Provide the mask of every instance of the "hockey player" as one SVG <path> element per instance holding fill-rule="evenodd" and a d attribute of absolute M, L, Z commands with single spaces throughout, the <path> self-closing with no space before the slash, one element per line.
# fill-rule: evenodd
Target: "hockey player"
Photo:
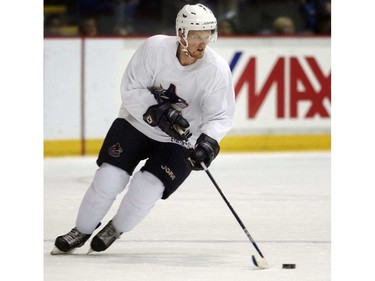
<path fill-rule="evenodd" d="M 87 241 L 109 210 L 118 194 L 128 187 L 115 216 L 92 238 L 90 251 L 103 252 L 123 233 L 131 230 L 143 220 L 158 200 L 167 198 L 180 186 L 193 170 L 201 170 L 201 161 L 209 166 L 219 152 L 219 142 L 231 128 L 235 109 L 234 91 L 231 73 L 227 62 L 206 45 L 217 39 L 217 21 L 211 10 L 201 4 L 183 6 L 176 18 L 177 39 L 173 36 L 158 35 L 150 37 L 141 45 L 132 58 L 124 73 L 121 85 L 122 102 L 119 115 L 110 128 L 100 151 L 97 162 L 99 167 L 95 174 L 92 182 L 82 200 L 78 213 L 75 227 L 67 234 L 57 237 L 52 254 L 70 253 Z M 134 170 L 141 160 L 146 160 L 144 166 L 133 174 Z"/>

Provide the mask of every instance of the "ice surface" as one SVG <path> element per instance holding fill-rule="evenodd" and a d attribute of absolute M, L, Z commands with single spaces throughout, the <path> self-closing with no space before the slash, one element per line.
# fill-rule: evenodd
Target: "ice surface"
<path fill-rule="evenodd" d="M 331 279 L 331 185 L 331 158 L 329 152 L 310 152 L 306 153 L 278 153 L 220 154 L 210 167 L 211 173 L 256 242 L 270 265 L 270 269 L 260 270 L 252 266 L 251 255 L 257 253 L 205 172 L 194 172 L 168 200 L 160 201 L 145 220 L 130 232 L 126 233 L 105 252 L 87 255 L 89 242 L 71 255 L 61 256 L 50 256 L 54 240 L 57 236 L 67 232 L 73 227 L 81 199 L 89 185 L 96 169 L 95 157 L 50 158 L 44 160 L 44 281 L 81 281 L 85 280 L 118 281 L 122 280 L 135 281 L 199 281 L 220 280 L 237 281 L 247 280 L 266 281 L 325 281 Z M 121 198 L 121 194 L 103 221 L 103 226 L 114 215 Z M 282 269 L 282 263 L 296 263 L 296 269 Z"/>

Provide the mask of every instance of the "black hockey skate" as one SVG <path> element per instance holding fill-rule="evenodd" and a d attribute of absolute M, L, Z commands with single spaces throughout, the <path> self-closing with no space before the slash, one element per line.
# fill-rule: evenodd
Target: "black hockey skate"
<path fill-rule="evenodd" d="M 93 251 L 99 252 L 104 251 L 117 239 L 119 239 L 122 233 L 122 232 L 117 231 L 113 225 L 112 220 L 108 222 L 108 224 L 96 235 L 95 235 L 91 242 L 91 248 L 89 251 L 89 253 Z"/>
<path fill-rule="evenodd" d="M 79 232 L 75 226 L 71 231 L 64 235 L 58 236 L 55 241 L 55 248 L 51 251 L 51 255 L 68 254 L 72 253 L 75 249 L 80 247 L 83 246 L 86 241 L 90 238 L 91 234 L 86 234 Z M 100 227 L 100 222 L 97 227 L 96 228 Z"/>

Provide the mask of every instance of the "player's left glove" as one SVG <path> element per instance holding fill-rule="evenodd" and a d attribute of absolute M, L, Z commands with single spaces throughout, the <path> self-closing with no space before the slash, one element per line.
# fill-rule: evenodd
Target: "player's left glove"
<path fill-rule="evenodd" d="M 196 144 L 190 156 L 190 162 L 192 166 L 193 170 L 203 170 L 202 166 L 200 164 L 202 161 L 208 167 L 218 154 L 220 150 L 220 146 L 216 140 L 203 133 L 202 133 L 197 140 Z"/>
<path fill-rule="evenodd" d="M 158 126 L 160 129 L 168 135 L 180 141 L 187 141 L 191 134 L 191 132 L 187 129 L 190 125 L 186 119 L 182 117 L 181 112 L 176 109 L 169 103 L 164 102 L 149 107 L 143 116 L 143 120 L 151 126 L 154 127 Z"/>

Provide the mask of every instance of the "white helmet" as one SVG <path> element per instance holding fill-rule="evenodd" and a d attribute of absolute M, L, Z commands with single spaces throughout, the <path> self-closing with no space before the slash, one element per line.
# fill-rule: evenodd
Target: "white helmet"
<path fill-rule="evenodd" d="M 179 38 L 179 31 L 181 32 L 183 37 L 186 39 L 190 30 L 211 30 L 213 31 L 210 42 L 216 41 L 217 37 L 217 21 L 214 15 L 210 9 L 205 6 L 201 4 L 197 4 L 193 5 L 186 5 L 181 9 L 177 15 L 176 20 L 176 33 Z"/>

